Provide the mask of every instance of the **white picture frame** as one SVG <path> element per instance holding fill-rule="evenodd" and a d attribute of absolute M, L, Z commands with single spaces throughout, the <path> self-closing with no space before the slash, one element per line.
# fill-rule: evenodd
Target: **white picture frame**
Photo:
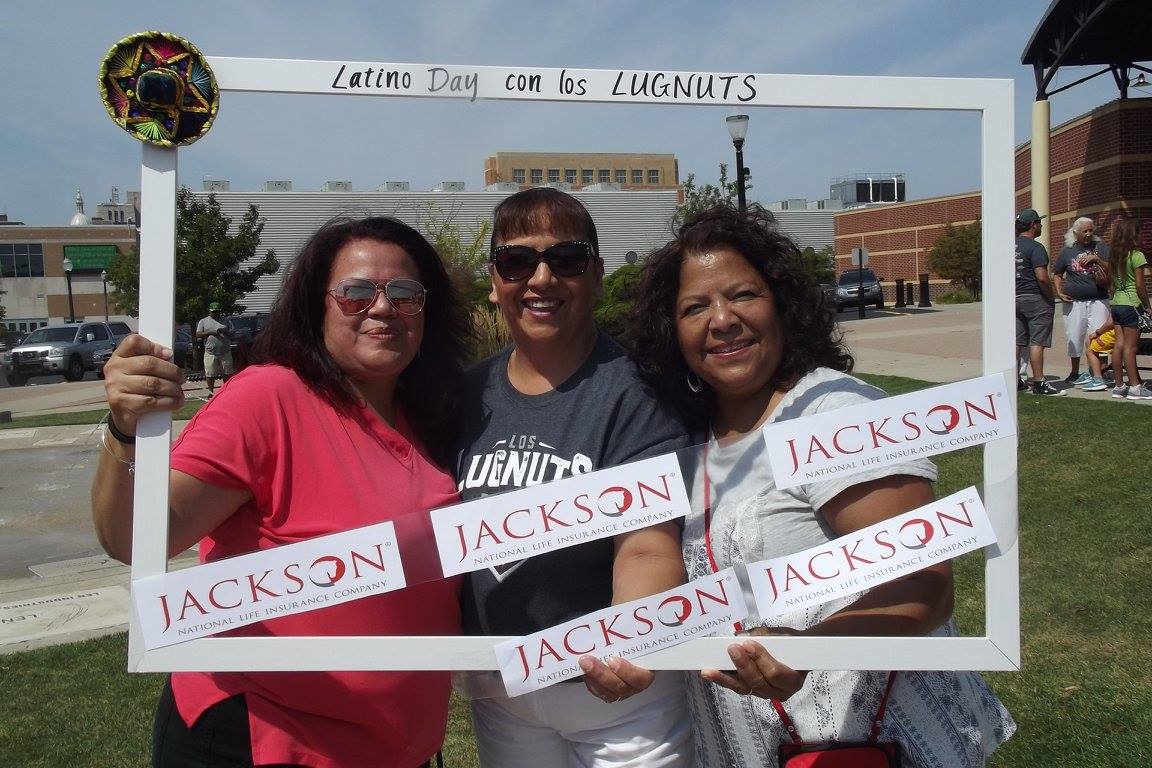
<path fill-rule="evenodd" d="M 207 57 L 222 91 L 266 92 L 333 95 L 734 106 L 749 110 L 758 107 L 788 107 L 963 111 L 980 115 L 983 243 L 982 371 L 1016 379 L 1016 358 L 1009 332 L 1014 322 L 1011 231 L 1014 208 L 1013 84 L 1011 80 L 604 70 Z M 985 566 L 985 635 L 959 638 L 763 638 L 764 645 L 782 661 L 797 669 L 862 669 L 1018 670 L 1020 666 L 1019 556 L 1017 537 L 1017 438 L 1013 436 L 984 446 L 982 495 L 1001 544 L 988 549 Z M 497 670 L 493 646 L 504 637 L 365 637 L 205 638 L 149 651 L 144 648 L 134 608 L 129 643 L 129 671 L 390 670 Z M 170 346 L 172 342 L 176 198 L 178 150 L 143 144 L 141 178 L 140 284 L 140 333 Z M 167 568 L 167 503 L 171 420 L 167 414 L 152 414 L 139 422 L 136 467 L 132 580 L 164 574 Z M 643 657 L 643 665 L 656 669 L 694 669 L 730 666 L 726 650 L 731 637 L 702 638 Z M 351 74 L 369 69 L 388 75 L 369 78 L 370 86 L 351 87 Z M 633 94 L 632 81 L 647 83 L 647 89 Z M 690 83 L 692 94 L 671 90 Z"/>

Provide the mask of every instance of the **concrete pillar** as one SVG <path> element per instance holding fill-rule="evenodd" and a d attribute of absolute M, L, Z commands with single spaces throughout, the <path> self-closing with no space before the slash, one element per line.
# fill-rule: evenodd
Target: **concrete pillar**
<path fill-rule="evenodd" d="M 1038 100 L 1033 103 L 1032 115 L 1031 160 L 1031 203 L 1030 207 L 1034 209 L 1042 216 L 1050 216 L 1050 130 L 1050 102 L 1046 100 Z M 1051 227 L 1050 219 L 1046 219 L 1045 223 L 1043 244 L 1047 246 L 1050 241 Z"/>

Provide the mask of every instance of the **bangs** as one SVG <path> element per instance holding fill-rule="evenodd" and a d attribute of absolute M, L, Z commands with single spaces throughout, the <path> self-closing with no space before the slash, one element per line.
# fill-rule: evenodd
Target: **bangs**
<path fill-rule="evenodd" d="M 580 240 L 590 242 L 599 257 L 598 239 L 594 222 L 585 207 L 572 196 L 551 188 L 535 188 L 510 196 L 499 204 L 495 210 L 491 244 L 492 249 L 499 243 L 518 238 L 541 235 L 550 235 L 564 239 Z"/>

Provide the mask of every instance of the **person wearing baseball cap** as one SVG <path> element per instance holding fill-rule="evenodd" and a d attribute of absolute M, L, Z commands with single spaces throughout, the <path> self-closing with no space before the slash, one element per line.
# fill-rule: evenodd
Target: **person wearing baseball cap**
<path fill-rule="evenodd" d="M 209 304 L 209 315 L 198 322 L 195 335 L 197 340 L 204 340 L 204 370 L 209 399 L 214 395 L 216 378 L 221 377 L 226 381 L 235 371 L 232 355 L 230 339 L 234 331 L 228 319 L 221 316 L 221 304 L 214 301 Z"/>
<path fill-rule="evenodd" d="M 1016 274 L 1016 343 L 1019 358 L 1027 351 L 1032 377 L 1031 382 L 1020 381 L 1018 389 L 1035 395 L 1058 396 L 1065 393 L 1045 381 L 1043 371 L 1045 349 L 1051 346 L 1051 340 L 1054 314 L 1054 294 L 1049 272 L 1049 257 L 1045 248 L 1037 239 L 1041 233 L 1043 216 L 1033 209 L 1026 209 L 1017 214 L 1015 223 L 1016 243 L 1015 252 Z"/>

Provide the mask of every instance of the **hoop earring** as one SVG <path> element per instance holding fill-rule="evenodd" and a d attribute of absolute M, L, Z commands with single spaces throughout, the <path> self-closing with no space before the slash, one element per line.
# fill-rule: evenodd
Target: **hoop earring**
<path fill-rule="evenodd" d="M 700 394 L 703 388 L 703 384 L 698 375 L 691 371 L 689 371 L 686 376 L 687 385 L 691 392 L 695 394 Z"/>

